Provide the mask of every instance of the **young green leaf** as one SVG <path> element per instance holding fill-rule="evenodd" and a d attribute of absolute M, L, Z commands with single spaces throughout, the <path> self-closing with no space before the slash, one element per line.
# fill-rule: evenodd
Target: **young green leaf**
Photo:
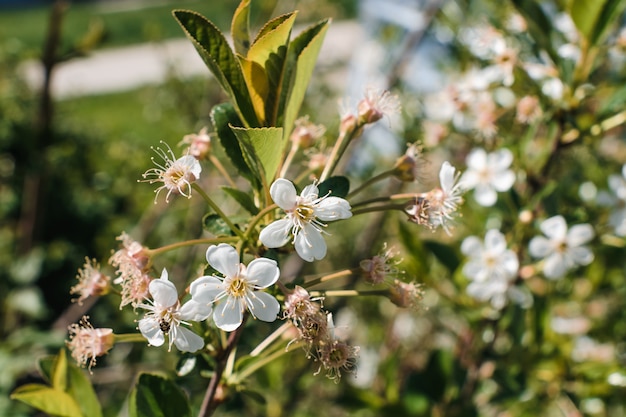
<path fill-rule="evenodd" d="M 238 140 L 229 126 L 242 126 L 241 121 L 234 108 L 231 103 L 223 103 L 213 107 L 211 114 L 212 123 L 220 141 L 227 155 L 235 167 L 243 177 L 247 179 L 256 190 L 261 189 L 261 184 L 259 174 L 253 172 L 251 168 L 247 163 Z"/>
<path fill-rule="evenodd" d="M 286 62 L 286 55 L 292 28 L 296 17 L 296 11 L 276 18 L 269 22 L 263 29 L 252 45 L 246 57 L 246 61 L 258 64 L 258 67 L 263 69 L 265 80 L 260 86 L 265 88 L 261 103 L 254 102 L 259 120 L 266 126 L 275 126 L 278 108 L 278 103 Z M 250 81 L 247 77 L 248 87 L 252 89 Z M 244 70 L 244 76 L 249 74 Z"/>
<path fill-rule="evenodd" d="M 131 392 L 129 402 L 129 413 L 131 417 L 187 417 L 191 416 L 191 410 L 187 399 L 185 395 L 174 382 L 161 376 L 145 373 L 140 375 L 137 383 Z"/>
<path fill-rule="evenodd" d="M 86 374 L 86 371 L 73 364 L 68 364 L 68 387 L 67 391 L 76 401 L 84 416 L 95 417 L 102 417 L 102 409 L 100 403 L 93 387 L 89 379 Z"/>
<path fill-rule="evenodd" d="M 329 26 L 330 20 L 324 20 L 308 28 L 297 36 L 289 45 L 287 55 L 286 72 L 283 78 L 283 85 L 279 102 L 278 115 L 284 115 L 282 120 L 276 122 L 284 127 L 284 134 L 287 138 L 292 130 L 294 122 L 298 115 L 306 91 L 315 66 L 320 49 L 326 32 Z"/>
<path fill-rule="evenodd" d="M 240 190 L 228 187 L 222 187 L 222 189 L 234 199 L 243 208 L 251 214 L 255 215 L 260 211 L 255 204 L 251 194 Z"/>
<path fill-rule="evenodd" d="M 281 151 L 285 145 L 286 139 L 283 135 L 283 129 L 274 127 L 250 129 L 252 128 L 240 128 L 232 127 L 233 132 L 242 146 L 252 151 L 251 157 L 255 158 L 260 164 L 262 174 L 266 184 L 273 181 L 279 166 L 281 159 Z"/>
<path fill-rule="evenodd" d="M 236 53 L 245 56 L 250 46 L 249 20 L 250 4 L 250 0 L 242 0 L 235 12 L 231 24 L 231 33 Z"/>
<path fill-rule="evenodd" d="M 195 12 L 182 10 L 174 10 L 173 15 L 184 31 L 186 35 L 190 40 L 207 66 L 215 76 L 218 82 L 233 102 L 238 113 L 245 125 L 254 127 L 259 125 L 244 78 L 241 67 L 226 39 L 217 27 L 203 16 Z"/>
<path fill-rule="evenodd" d="M 341 176 L 334 176 L 327 179 L 318 185 L 319 196 L 329 195 L 343 198 L 347 196 L 349 192 L 350 184 L 348 178 Z"/>
<path fill-rule="evenodd" d="M 586 39 L 590 41 L 595 29 L 596 23 L 601 13 L 606 0 L 572 0 L 570 13 L 573 21 L 579 31 Z"/>
<path fill-rule="evenodd" d="M 613 25 L 620 22 L 618 17 L 622 15 L 626 7 L 626 0 L 606 0 L 601 12 L 596 21 L 593 33 L 590 39 L 592 44 L 596 45 L 602 42 L 606 34 L 611 27 Z"/>
<path fill-rule="evenodd" d="M 214 213 L 210 213 L 203 216 L 202 223 L 205 230 L 206 230 L 215 236 L 231 236 L 232 234 L 230 227 L 226 223 L 220 216 Z"/>
<path fill-rule="evenodd" d="M 49 415 L 67 417 L 83 417 L 83 414 L 75 400 L 70 395 L 63 391 L 40 384 L 28 384 L 18 387 L 10 396 L 11 399 L 17 400 L 27 404 Z"/>
<path fill-rule="evenodd" d="M 67 384 L 68 364 L 65 349 L 61 348 L 59 352 L 55 359 L 51 375 L 51 383 L 53 388 L 64 392 L 67 388 Z"/>

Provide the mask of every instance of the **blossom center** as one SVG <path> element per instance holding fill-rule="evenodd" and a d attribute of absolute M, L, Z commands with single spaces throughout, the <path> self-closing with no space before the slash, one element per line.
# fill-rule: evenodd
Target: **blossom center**
<path fill-rule="evenodd" d="M 311 222 L 315 217 L 313 208 L 307 205 L 301 204 L 300 204 L 296 207 L 295 212 L 298 218 L 304 222 Z"/>
<path fill-rule="evenodd" d="M 248 284 L 247 280 L 239 276 L 238 276 L 231 280 L 228 286 L 227 291 L 230 296 L 239 298 L 244 296 L 248 291 Z"/>

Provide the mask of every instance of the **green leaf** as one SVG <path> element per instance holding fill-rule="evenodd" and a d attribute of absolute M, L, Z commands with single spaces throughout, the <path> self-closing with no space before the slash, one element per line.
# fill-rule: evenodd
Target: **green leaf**
<path fill-rule="evenodd" d="M 557 63 L 561 62 L 561 58 L 554 49 L 551 41 L 553 30 L 553 26 L 551 21 L 546 15 L 540 5 L 536 0 L 512 0 L 513 4 L 526 21 L 528 26 L 528 32 L 539 48 L 545 50 L 549 55 L 553 61 Z"/>
<path fill-rule="evenodd" d="M 56 357 L 57 356 L 49 355 L 39 359 L 38 363 L 38 367 L 41 374 L 48 383 L 52 384 L 52 373 Z"/>
<path fill-rule="evenodd" d="M 59 354 L 55 358 L 54 364 L 52 369 L 51 378 L 51 384 L 53 388 L 64 392 L 67 388 L 67 384 L 68 364 L 65 349 L 59 349 Z"/>
<path fill-rule="evenodd" d="M 84 370 L 73 364 L 69 364 L 68 369 L 68 378 L 69 386 L 67 391 L 77 402 L 84 416 L 93 417 L 102 417 L 102 409 L 100 403 L 91 383 Z"/>
<path fill-rule="evenodd" d="M 236 53 L 245 56 L 250 46 L 249 20 L 250 4 L 250 0 L 242 0 L 235 12 L 231 24 L 231 33 Z"/>
<path fill-rule="evenodd" d="M 607 0 L 572 0 L 570 14 L 577 28 L 587 40 L 591 40 L 597 21 Z"/>
<path fill-rule="evenodd" d="M 286 73 L 283 78 L 283 86 L 279 103 L 278 115 L 284 115 L 283 119 L 276 122 L 280 124 L 284 127 L 284 135 L 288 138 L 293 128 L 293 124 L 298 115 L 305 94 L 316 63 L 319 52 L 326 32 L 329 26 L 330 20 L 324 20 L 308 28 L 300 34 L 290 43 L 287 55 Z"/>
<path fill-rule="evenodd" d="M 348 195 L 349 191 L 350 185 L 348 178 L 341 176 L 333 176 L 322 182 L 323 183 L 318 184 L 319 196 L 323 196 L 328 195 L 344 198 Z"/>
<path fill-rule="evenodd" d="M 240 190 L 224 186 L 222 189 L 236 201 L 240 204 L 240 206 L 253 215 L 258 214 L 259 210 L 255 204 L 252 195 L 249 193 L 241 191 Z"/>
<path fill-rule="evenodd" d="M 424 240 L 424 246 L 449 270 L 453 272 L 459 267 L 460 261 L 456 252 L 449 245 L 443 244 L 439 242 L 430 240 Z"/>
<path fill-rule="evenodd" d="M 226 223 L 220 216 L 214 213 L 209 213 L 204 216 L 202 220 L 203 226 L 205 230 L 216 236 L 230 236 L 232 235 L 230 227 Z"/>
<path fill-rule="evenodd" d="M 50 415 L 62 417 L 84 417 L 76 401 L 69 395 L 63 391 L 40 384 L 28 384 L 19 387 L 11 394 L 10 398 L 16 400 L 23 402 Z"/>
<path fill-rule="evenodd" d="M 191 41 L 205 63 L 214 75 L 220 85 L 231 99 L 242 121 L 248 126 L 255 126 L 259 125 L 239 62 L 231 49 L 226 39 L 217 27 L 203 16 L 195 12 L 182 10 L 174 10 L 173 15 L 183 29 L 186 35 Z"/>
<path fill-rule="evenodd" d="M 626 0 L 609 0 L 605 1 L 605 5 L 596 22 L 592 36 L 590 40 L 592 44 L 599 44 L 603 41 L 606 34 L 612 25 L 619 21 L 619 16 L 621 16 L 626 6 Z"/>
<path fill-rule="evenodd" d="M 144 373 L 140 375 L 138 382 L 131 392 L 129 403 L 129 413 L 131 417 L 187 417 L 191 416 L 191 410 L 186 397 L 184 394 L 173 381 L 157 375 Z"/>
<path fill-rule="evenodd" d="M 276 18 L 267 23 L 253 43 L 242 66 L 244 70 L 244 75 L 250 91 L 258 92 L 261 100 L 257 101 L 257 97 L 253 93 L 253 101 L 257 115 L 262 124 L 266 126 L 275 126 L 283 77 L 285 70 L 287 49 L 292 28 L 297 14 L 293 12 Z M 262 71 L 263 77 L 257 72 Z M 256 77 L 251 79 L 248 77 Z"/>
<path fill-rule="evenodd" d="M 231 103 L 223 103 L 213 107 L 211 114 L 212 123 L 220 141 L 227 155 L 239 173 L 251 183 L 253 187 L 257 190 L 261 188 L 260 178 L 258 173 L 254 173 L 244 158 L 243 151 L 236 136 L 229 126 L 240 126 L 243 124 Z"/>
<path fill-rule="evenodd" d="M 288 137 L 283 136 L 283 129 L 274 127 L 260 128 L 244 128 L 230 127 L 244 149 L 253 154 L 249 156 L 258 161 L 262 170 L 262 174 L 266 184 L 274 179 L 277 170 L 281 161 L 281 152 Z"/>

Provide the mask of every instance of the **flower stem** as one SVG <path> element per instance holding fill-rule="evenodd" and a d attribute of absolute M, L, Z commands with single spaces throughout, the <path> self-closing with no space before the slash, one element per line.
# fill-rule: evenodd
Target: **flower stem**
<path fill-rule="evenodd" d="M 343 154 L 352 140 L 352 139 L 356 137 L 356 134 L 362 132 L 362 125 L 358 125 L 354 127 L 354 128 L 347 132 L 342 132 L 335 143 L 330 155 L 327 163 L 320 177 L 319 182 L 322 182 L 330 176 L 336 167 Z"/>
<path fill-rule="evenodd" d="M 355 210 L 352 210 L 352 215 L 354 216 L 367 213 L 383 211 L 394 210 L 404 211 L 406 204 L 386 204 L 367 207 Z"/>
<path fill-rule="evenodd" d="M 343 297 L 366 296 L 386 296 L 389 294 L 389 290 L 386 289 L 382 290 L 372 290 L 368 291 L 350 290 L 339 290 L 317 291 L 311 291 L 309 295 L 316 297 Z"/>
<path fill-rule="evenodd" d="M 286 322 L 277 329 L 271 334 L 267 337 L 254 349 L 250 352 L 250 356 L 257 356 L 261 354 L 267 347 L 281 336 L 288 328 L 292 326 L 291 322 Z"/>
<path fill-rule="evenodd" d="M 294 142 L 291 147 L 289 152 L 284 161 L 279 174 L 279 178 L 284 178 L 290 166 L 293 159 L 299 148 L 298 143 Z"/>
<path fill-rule="evenodd" d="M 322 276 L 322 277 L 306 282 L 305 285 L 306 288 L 310 288 L 316 285 L 338 278 L 350 276 L 354 273 L 354 270 L 348 269 L 340 271 L 331 274 Z"/>
<path fill-rule="evenodd" d="M 262 367 L 280 357 L 291 352 L 286 349 L 280 349 L 272 354 L 255 362 L 251 365 L 236 375 L 235 383 L 239 383 Z M 292 346 L 299 347 L 305 344 L 303 342 L 299 342 L 292 345 Z"/>
<path fill-rule="evenodd" d="M 142 334 L 138 333 L 131 333 L 127 334 L 115 334 L 115 343 L 141 342 L 146 342 L 145 338 Z"/>
<path fill-rule="evenodd" d="M 147 252 L 150 257 L 164 253 L 172 250 L 177 249 L 182 247 L 191 246 L 202 244 L 209 244 L 224 243 L 235 242 L 239 240 L 239 237 L 221 237 L 217 238 L 208 238 L 194 239 L 175 243 L 158 248 L 152 249 L 148 249 Z"/>
<path fill-rule="evenodd" d="M 202 188 L 195 183 L 193 183 L 192 186 L 204 199 L 208 204 L 220 217 L 233 232 L 242 239 L 245 239 L 243 232 L 231 222 L 231 221 L 219 207 L 206 193 Z"/>
<path fill-rule="evenodd" d="M 212 153 L 209 157 L 210 161 L 217 169 L 227 181 L 232 188 L 237 188 L 237 185 L 221 163 L 218 158 L 216 158 Z"/>
<path fill-rule="evenodd" d="M 385 171 L 369 179 L 363 183 L 358 187 L 349 193 L 345 198 L 348 199 L 354 196 L 373 184 L 377 182 L 387 178 L 393 175 L 396 170 L 392 168 L 392 170 Z"/>

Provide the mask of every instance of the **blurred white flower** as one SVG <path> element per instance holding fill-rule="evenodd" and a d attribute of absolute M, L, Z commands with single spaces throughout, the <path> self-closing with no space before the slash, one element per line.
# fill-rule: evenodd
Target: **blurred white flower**
<path fill-rule="evenodd" d="M 626 236 L 626 164 L 622 168 L 622 175 L 613 174 L 609 176 L 608 183 L 611 193 L 604 191 L 598 192 L 597 201 L 599 205 L 612 207 L 613 209 L 609 217 L 609 223 L 614 229 L 615 233 L 619 236 Z"/>
<path fill-rule="evenodd" d="M 173 283 L 169 281 L 167 272 L 164 268 L 160 279 L 155 279 L 150 282 L 149 291 L 152 297 L 152 301 L 148 300 L 149 304 L 144 303 L 138 304 L 138 307 L 148 310 L 144 318 L 139 320 L 138 327 L 142 334 L 152 346 L 162 346 L 165 340 L 165 334 L 169 339 L 169 350 L 173 343 L 181 352 L 194 352 L 204 347 L 204 339 L 190 330 L 181 326 L 181 324 L 190 324 L 186 321 L 200 321 L 205 320 L 210 316 L 212 309 L 210 305 L 202 304 L 190 299 L 181 307 L 176 289 Z"/>
<path fill-rule="evenodd" d="M 542 221 L 540 227 L 541 231 L 548 237 L 541 236 L 537 236 L 532 239 L 529 244 L 529 252 L 532 257 L 544 259 L 543 272 L 546 277 L 551 279 L 555 279 L 563 277 L 567 271 L 579 265 L 587 265 L 591 263 L 594 257 L 592 251 L 585 245 L 596 235 L 591 225 L 587 224 L 583 224 L 575 225 L 568 229 L 567 223 L 561 214 Z"/>
<path fill-rule="evenodd" d="M 512 282 L 516 279 L 519 267 L 519 262 L 515 253 L 507 248 L 505 237 L 501 232 L 495 229 L 491 229 L 485 234 L 484 244 L 477 236 L 468 236 L 462 243 L 461 252 L 470 258 L 461 271 L 472 281 L 467 288 L 468 294 L 477 300 L 484 301 L 490 300 L 493 307 L 499 309 L 505 306 L 508 300 L 507 293 Z"/>
<path fill-rule="evenodd" d="M 507 149 L 503 149 L 487 154 L 485 150 L 481 148 L 475 148 L 467 155 L 466 162 L 468 168 L 461 178 L 461 181 L 466 189 L 474 189 L 474 196 L 479 205 L 488 207 L 494 205 L 497 200 L 497 192 L 502 192 L 507 191 L 511 188 L 515 181 L 515 174 L 509 168 L 513 159 L 512 153 Z"/>
<path fill-rule="evenodd" d="M 205 276 L 196 279 L 190 286 L 190 293 L 194 301 L 203 305 L 210 305 L 224 299 L 215 307 L 213 319 L 217 327 L 225 331 L 234 331 L 243 323 L 243 313 L 247 308 L 254 317 L 262 321 L 271 322 L 275 321 L 280 309 L 278 301 L 270 294 L 258 290 L 267 288 L 274 284 L 278 279 L 280 272 L 276 262 L 266 258 L 257 258 L 250 262 L 247 267 L 241 263 L 239 256 L 235 248 L 225 243 L 213 245 L 208 248 L 206 258 L 209 264 L 225 277 Z"/>
<path fill-rule="evenodd" d="M 352 216 L 350 204 L 343 198 L 328 195 L 319 197 L 319 190 L 315 184 L 307 185 L 298 197 L 294 184 L 285 179 L 279 178 L 271 185 L 270 192 L 273 201 L 286 212 L 285 218 L 273 222 L 262 230 L 259 237 L 262 243 L 269 248 L 283 247 L 289 240 L 292 234 L 296 251 L 300 257 L 306 261 L 310 262 L 324 258 L 327 251 L 327 245 L 322 235 L 323 229 L 326 225 L 321 221 L 330 221 L 350 218 Z"/>

